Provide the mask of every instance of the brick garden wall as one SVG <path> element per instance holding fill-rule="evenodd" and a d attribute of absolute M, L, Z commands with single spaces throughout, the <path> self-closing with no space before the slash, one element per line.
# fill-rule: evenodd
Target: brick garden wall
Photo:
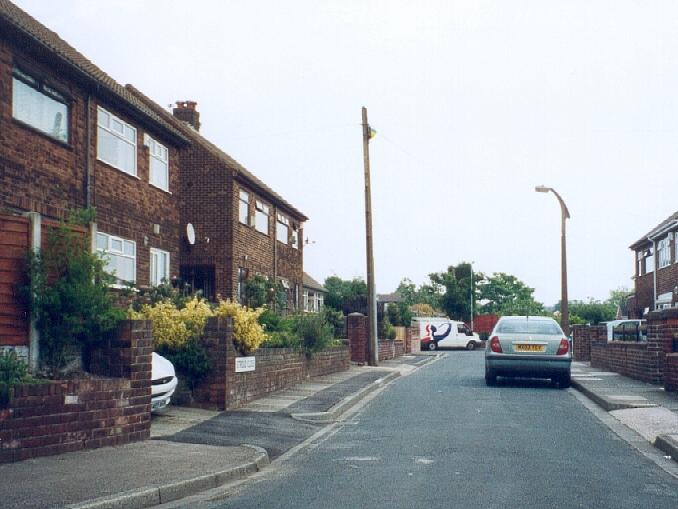
<path fill-rule="evenodd" d="M 347 316 L 347 332 L 351 357 L 351 361 L 356 363 L 365 364 L 369 362 L 368 342 L 369 318 L 359 313 L 352 313 Z M 378 361 L 388 360 L 405 354 L 406 348 L 407 340 L 403 341 L 395 340 L 378 340 Z M 410 331 L 410 342 L 412 337 Z"/>
<path fill-rule="evenodd" d="M 573 349 L 573 357 L 575 361 L 591 361 L 591 345 L 592 341 L 605 340 L 607 339 L 607 331 L 605 326 L 572 325 Z"/>
<path fill-rule="evenodd" d="M 647 342 L 608 341 L 604 326 L 589 327 L 585 326 L 573 326 L 575 360 L 586 360 L 587 348 L 590 353 L 591 366 L 616 372 L 651 384 L 664 385 L 667 390 L 678 390 L 678 360 L 672 351 L 674 338 L 678 338 L 678 308 L 673 308 L 650 313 L 647 319 Z"/>
<path fill-rule="evenodd" d="M 126 321 L 121 323 L 115 339 L 106 342 L 100 349 L 96 350 L 90 363 L 93 371 L 110 376 L 120 376 L 125 378 L 99 378 L 69 381 L 55 381 L 44 384 L 14 386 L 8 407 L 0 408 L 0 464 L 41 456 L 127 443 L 146 439 L 150 437 L 152 335 L 150 321 Z"/>
<path fill-rule="evenodd" d="M 378 343 L 378 360 L 380 361 L 389 360 L 404 355 L 405 351 L 405 342 L 396 340 L 379 340 Z"/>
<path fill-rule="evenodd" d="M 313 354 L 312 358 L 307 358 L 305 354 L 288 348 L 261 348 L 254 353 L 256 365 L 255 371 L 235 373 L 235 359 L 240 355 L 233 345 L 231 321 L 219 318 L 209 318 L 206 326 L 203 344 L 207 347 L 213 365 L 209 376 L 193 390 L 194 402 L 201 407 L 221 409 L 236 408 L 274 392 L 291 387 L 312 376 L 319 376 L 349 369 L 349 349 L 344 346 L 330 348 Z"/>

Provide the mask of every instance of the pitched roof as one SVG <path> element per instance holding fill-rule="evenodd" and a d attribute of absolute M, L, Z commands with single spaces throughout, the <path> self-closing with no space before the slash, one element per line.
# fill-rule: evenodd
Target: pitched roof
<path fill-rule="evenodd" d="M 380 302 L 389 303 L 397 303 L 402 301 L 403 300 L 401 295 L 397 292 L 392 292 L 394 293 L 386 294 L 378 294 L 376 299 Z"/>
<path fill-rule="evenodd" d="M 185 144 L 189 141 L 177 130 L 158 116 L 155 112 L 148 108 L 126 89 L 55 33 L 42 24 L 8 0 L 0 0 L 0 27 L 3 22 L 13 29 L 20 36 L 26 38 L 40 49 L 57 58 L 73 74 L 88 84 L 97 86 L 100 93 L 122 103 L 130 113 L 163 130 L 177 143 Z"/>
<path fill-rule="evenodd" d="M 174 117 L 173 115 L 166 111 L 142 93 L 132 85 L 128 84 L 125 88 L 150 108 L 153 108 L 156 113 L 169 123 L 179 130 L 189 139 L 203 146 L 206 150 L 219 159 L 229 168 L 234 171 L 246 181 L 258 188 L 274 200 L 283 205 L 283 207 L 303 221 L 309 220 L 306 215 L 288 202 L 243 166 L 230 156 L 203 136 L 191 126 Z"/>
<path fill-rule="evenodd" d="M 648 236 L 649 238 L 655 233 L 661 232 L 664 228 L 668 227 L 673 222 L 678 222 L 678 211 L 677 211 L 654 227 L 649 232 L 629 246 L 630 249 L 636 249 L 649 242 Z"/>
<path fill-rule="evenodd" d="M 318 282 L 305 272 L 304 271 L 302 281 L 303 287 L 311 288 L 312 289 L 327 293 L 327 289 L 325 289 L 323 285 Z"/>

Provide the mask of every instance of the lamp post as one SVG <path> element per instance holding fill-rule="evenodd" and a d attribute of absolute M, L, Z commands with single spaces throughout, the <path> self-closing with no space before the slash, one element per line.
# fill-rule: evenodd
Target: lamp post
<path fill-rule="evenodd" d="M 476 263 L 472 261 L 469 265 L 470 265 L 471 279 L 471 286 L 470 284 L 471 292 L 471 296 L 470 300 L 471 308 L 471 318 L 470 322 L 471 330 L 472 332 L 474 329 L 474 281 L 473 264 Z"/>
<path fill-rule="evenodd" d="M 559 194 L 552 188 L 546 187 L 542 185 L 534 187 L 536 192 L 546 193 L 551 192 L 556 196 L 561 208 L 561 325 L 565 334 L 569 336 L 570 332 L 569 317 L 568 295 L 567 288 L 567 272 L 566 249 L 566 221 L 570 216 L 567 206 Z"/>

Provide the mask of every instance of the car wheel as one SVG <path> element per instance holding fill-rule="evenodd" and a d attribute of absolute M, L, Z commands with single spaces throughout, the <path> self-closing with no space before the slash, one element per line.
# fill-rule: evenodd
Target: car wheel
<path fill-rule="evenodd" d="M 428 345 L 428 350 L 433 351 L 435 351 L 437 348 L 437 343 L 433 341 L 431 341 Z"/>
<path fill-rule="evenodd" d="M 495 386 L 497 382 L 497 375 L 492 371 L 488 369 L 486 369 L 485 374 L 485 381 L 487 386 Z"/>
<path fill-rule="evenodd" d="M 558 378 L 558 384 L 561 389 L 565 389 L 570 387 L 571 383 L 571 377 L 569 373 L 568 374 L 562 375 Z"/>
<path fill-rule="evenodd" d="M 471 341 L 466 345 L 466 349 L 470 351 L 475 350 L 476 346 L 475 342 Z"/>

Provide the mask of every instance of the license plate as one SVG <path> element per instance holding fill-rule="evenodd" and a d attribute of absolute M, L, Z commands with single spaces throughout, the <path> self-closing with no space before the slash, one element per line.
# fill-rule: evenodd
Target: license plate
<path fill-rule="evenodd" d="M 515 344 L 514 349 L 519 352 L 545 352 L 545 345 L 533 344 Z"/>

